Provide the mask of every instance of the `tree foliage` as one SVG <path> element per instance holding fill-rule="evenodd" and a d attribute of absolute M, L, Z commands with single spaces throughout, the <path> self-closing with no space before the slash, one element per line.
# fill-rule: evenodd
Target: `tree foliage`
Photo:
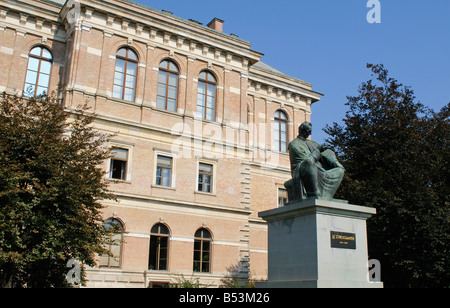
<path fill-rule="evenodd" d="M 88 266 L 95 266 L 95 253 L 105 253 L 102 244 L 108 232 L 104 227 L 101 215 L 102 206 L 100 200 L 113 198 L 107 188 L 103 171 L 99 167 L 111 153 L 105 146 L 108 136 L 95 131 L 92 126 L 95 116 L 87 114 L 87 106 L 80 107 L 72 116 L 62 108 L 54 95 L 29 98 L 3 94 L 0 103 L 0 286 L 21 287 L 69 287 L 65 277 L 70 268 L 66 267 L 68 260 L 75 259 Z"/>
<path fill-rule="evenodd" d="M 376 208 L 378 213 L 368 221 L 369 257 L 381 261 L 382 277 L 386 287 L 450 287 L 450 276 L 448 269 L 450 258 L 450 236 L 449 169 L 450 103 L 437 113 L 415 101 L 414 91 L 388 76 L 388 72 L 383 65 L 368 65 L 374 78 L 360 85 L 357 96 L 347 97 L 349 109 L 346 114 L 342 125 L 335 123 L 324 130 L 330 137 L 327 141 L 334 147 L 347 171 L 341 188 L 336 197 L 348 200 L 352 203 Z"/>

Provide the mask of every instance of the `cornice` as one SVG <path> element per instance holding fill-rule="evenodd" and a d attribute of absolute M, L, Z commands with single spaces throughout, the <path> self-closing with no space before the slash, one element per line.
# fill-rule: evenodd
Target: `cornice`
<path fill-rule="evenodd" d="M 324 95 L 320 93 L 305 87 L 298 83 L 287 82 L 276 77 L 271 77 L 264 75 L 258 74 L 253 71 L 249 71 L 249 85 L 253 85 L 255 89 L 253 92 L 249 87 L 248 93 L 253 95 L 260 96 L 266 96 L 271 99 L 276 100 L 284 100 L 280 97 L 284 96 L 297 100 L 301 97 L 306 97 L 312 100 L 312 103 L 319 101 Z M 261 93 L 261 85 L 265 85 L 267 88 L 266 94 Z"/>
<path fill-rule="evenodd" d="M 85 17 L 93 16 L 94 12 L 100 13 L 106 20 L 106 29 L 112 32 L 118 32 L 112 27 L 114 23 L 121 22 L 124 34 L 130 28 L 134 28 L 138 34 L 149 33 L 146 39 L 150 40 L 159 32 L 163 32 L 166 37 L 176 37 L 180 42 L 187 40 L 191 43 L 197 44 L 239 57 L 243 58 L 250 65 L 259 61 L 263 54 L 250 49 L 250 44 L 247 42 L 234 37 L 180 18 L 172 15 L 131 2 L 122 0 L 80 0 L 80 5 L 83 11 L 89 13 Z M 70 8 L 66 4 L 61 11 L 61 17 L 64 18 Z M 98 25 L 104 27 L 104 25 Z"/>
<path fill-rule="evenodd" d="M 5 1 L 1 0 L 0 3 L 0 9 L 4 10 L 7 12 L 10 10 L 16 12 L 29 15 L 32 16 L 38 16 L 46 20 L 50 20 L 55 22 L 59 21 L 59 14 L 61 7 L 54 3 L 50 2 L 36 0 L 32 1 L 17 0 L 13 1 Z"/>

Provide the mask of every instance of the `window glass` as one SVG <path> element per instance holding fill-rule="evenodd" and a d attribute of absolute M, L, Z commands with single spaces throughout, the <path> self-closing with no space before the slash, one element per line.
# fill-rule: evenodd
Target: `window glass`
<path fill-rule="evenodd" d="M 212 237 L 209 231 L 205 229 L 200 229 L 196 232 L 194 241 L 193 266 L 193 272 L 199 272 L 206 273 L 210 272 L 211 252 L 211 241 Z"/>
<path fill-rule="evenodd" d="M 111 179 L 122 180 L 126 180 L 127 165 L 128 155 L 128 151 L 129 150 L 125 149 L 116 148 L 112 150 L 112 157 L 110 163 L 110 177 Z"/>
<path fill-rule="evenodd" d="M 283 189 L 280 188 L 278 191 L 278 206 L 281 207 L 285 206 L 288 202 L 288 194 L 287 190 Z"/>
<path fill-rule="evenodd" d="M 174 72 L 178 72 L 178 68 L 176 66 L 173 62 L 170 62 L 169 69 L 170 70 Z"/>
<path fill-rule="evenodd" d="M 125 73 L 126 61 L 121 59 L 117 59 L 116 62 L 116 64 L 115 71 L 119 73 Z"/>
<path fill-rule="evenodd" d="M 203 71 L 199 75 L 198 87 L 197 94 L 197 112 L 200 117 L 204 119 L 211 120 L 211 121 L 215 120 L 216 90 L 216 81 L 214 77 L 211 73 Z"/>
<path fill-rule="evenodd" d="M 31 71 L 28 71 L 26 78 L 26 83 L 32 84 L 36 84 L 37 78 L 37 74 L 39 73 L 29 70 Z"/>
<path fill-rule="evenodd" d="M 287 117 L 285 113 L 281 111 L 277 111 L 275 114 L 274 119 L 274 150 L 282 152 L 287 152 L 287 147 L 288 143 L 287 142 L 288 138 L 287 133 Z"/>
<path fill-rule="evenodd" d="M 199 166 L 198 188 L 198 191 L 203 192 L 211 193 L 212 191 L 212 183 L 213 171 L 213 167 L 212 165 L 200 163 Z"/>
<path fill-rule="evenodd" d="M 36 47 L 34 48 L 30 51 L 30 55 L 39 56 L 41 56 L 42 50 L 44 48 L 40 47 Z"/>
<path fill-rule="evenodd" d="M 167 79 L 168 73 L 164 71 L 160 71 L 159 73 L 158 82 L 162 84 L 166 84 L 165 83 Z"/>
<path fill-rule="evenodd" d="M 124 100 L 131 101 L 135 100 L 134 99 L 134 90 L 129 88 L 125 88 L 124 96 Z"/>
<path fill-rule="evenodd" d="M 136 75 L 136 71 L 137 65 L 136 63 L 129 62 L 131 63 L 128 63 L 127 68 L 127 75 L 130 75 L 134 77 Z"/>
<path fill-rule="evenodd" d="M 167 187 L 171 187 L 172 167 L 172 158 L 159 155 L 157 157 L 156 182 L 156 185 Z"/>
<path fill-rule="evenodd" d="M 29 60 L 28 70 L 34 71 L 37 72 L 39 71 L 39 65 L 41 61 L 37 58 L 34 58 L 30 57 Z"/>
<path fill-rule="evenodd" d="M 135 92 L 137 72 L 137 68 L 138 60 L 137 56 L 135 52 L 129 48 L 120 48 L 117 53 L 116 58 L 113 89 L 113 97 L 115 98 L 122 99 L 128 101 L 134 101 L 135 97 Z"/>
<path fill-rule="evenodd" d="M 102 267 L 106 267 L 115 268 L 120 267 L 121 261 L 122 240 L 123 234 L 124 229 L 122 223 L 118 220 L 114 218 L 110 218 L 105 222 L 104 226 L 108 229 L 112 229 L 115 231 L 109 237 L 108 242 L 105 248 L 110 252 L 110 255 L 106 254 L 104 255 L 100 255 L 100 259 L 99 266 Z"/>
<path fill-rule="evenodd" d="M 50 81 L 50 77 L 52 62 L 52 56 L 50 51 L 45 48 L 38 46 L 30 50 L 24 88 L 25 95 L 30 96 L 37 96 L 42 95 L 48 93 L 48 89 Z"/>
<path fill-rule="evenodd" d="M 51 68 L 51 62 L 45 61 L 41 61 L 40 72 L 40 73 L 49 74 L 50 74 Z"/>
<path fill-rule="evenodd" d="M 167 110 L 174 112 L 176 111 L 176 100 L 172 99 L 168 99 L 167 104 Z"/>
<path fill-rule="evenodd" d="M 148 268 L 151 270 L 158 270 L 160 271 L 167 270 L 168 265 L 169 243 L 169 236 L 170 236 L 168 228 L 162 224 L 157 224 L 151 228 L 150 246 L 149 257 L 149 263 Z"/>
<path fill-rule="evenodd" d="M 169 77 L 169 85 L 175 87 L 177 87 L 178 83 L 178 76 L 173 74 L 170 74 Z"/>
<path fill-rule="evenodd" d="M 52 59 L 52 55 L 51 54 L 47 49 L 43 48 L 42 49 L 42 57 L 48 59 Z"/>
<path fill-rule="evenodd" d="M 126 48 L 122 48 L 118 50 L 117 55 L 118 56 L 126 58 L 127 56 L 127 50 Z"/>
<path fill-rule="evenodd" d="M 178 94 L 178 67 L 171 61 L 165 60 L 161 62 L 160 67 L 158 78 L 157 99 L 157 108 L 172 111 L 176 111 L 177 98 Z"/>
<path fill-rule="evenodd" d="M 208 108 L 206 114 L 206 119 L 212 121 L 214 121 L 214 114 L 215 110 L 211 108 Z"/>

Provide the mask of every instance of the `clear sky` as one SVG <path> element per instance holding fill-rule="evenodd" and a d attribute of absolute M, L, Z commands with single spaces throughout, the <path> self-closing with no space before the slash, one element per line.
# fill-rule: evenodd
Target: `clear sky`
<path fill-rule="evenodd" d="M 252 43 L 252 49 L 265 54 L 262 61 L 289 75 L 311 83 L 314 90 L 325 95 L 322 100 L 312 106 L 313 139 L 322 143 L 327 136 L 322 130 L 326 124 L 340 123 L 347 111 L 346 96 L 355 95 L 360 84 L 370 78 L 370 72 L 366 67 L 366 63 L 383 64 L 389 71 L 390 76 L 413 89 L 418 101 L 438 111 L 450 101 L 450 0 L 379 0 L 381 4 L 381 23 L 368 23 L 366 17 L 371 8 L 366 7 L 368 0 L 279 0 L 275 1 L 261 0 L 230 0 L 222 1 L 200 0 L 133 0 L 159 10 L 165 9 L 182 18 L 197 20 L 205 25 L 215 17 L 224 20 L 224 32 L 228 34 L 232 33 Z"/>

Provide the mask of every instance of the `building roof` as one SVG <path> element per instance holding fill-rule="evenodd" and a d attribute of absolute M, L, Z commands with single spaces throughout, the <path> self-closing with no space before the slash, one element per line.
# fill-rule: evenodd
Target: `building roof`
<path fill-rule="evenodd" d="M 228 34 L 213 29 L 196 21 L 192 20 L 188 20 L 184 18 L 179 17 L 170 12 L 162 10 L 155 9 L 146 5 L 144 5 L 135 1 L 129 0 L 121 0 L 122 2 L 126 2 L 157 13 L 172 17 L 173 18 L 184 23 L 187 23 L 196 27 L 203 29 L 203 30 L 212 31 L 217 34 L 228 38 L 229 39 L 240 42 L 249 45 L 251 43 L 238 37 L 236 35 Z M 57 0 L 59 1 L 63 1 L 64 3 L 64 0 Z"/>
<path fill-rule="evenodd" d="M 259 70 L 286 78 L 295 82 L 297 82 L 311 86 L 311 84 L 302 80 L 295 78 L 285 74 L 278 70 L 261 61 L 260 61 L 255 64 L 251 67 Z"/>
<path fill-rule="evenodd" d="M 66 3 L 67 0 L 41 0 L 43 1 L 56 4 L 62 6 Z"/>

